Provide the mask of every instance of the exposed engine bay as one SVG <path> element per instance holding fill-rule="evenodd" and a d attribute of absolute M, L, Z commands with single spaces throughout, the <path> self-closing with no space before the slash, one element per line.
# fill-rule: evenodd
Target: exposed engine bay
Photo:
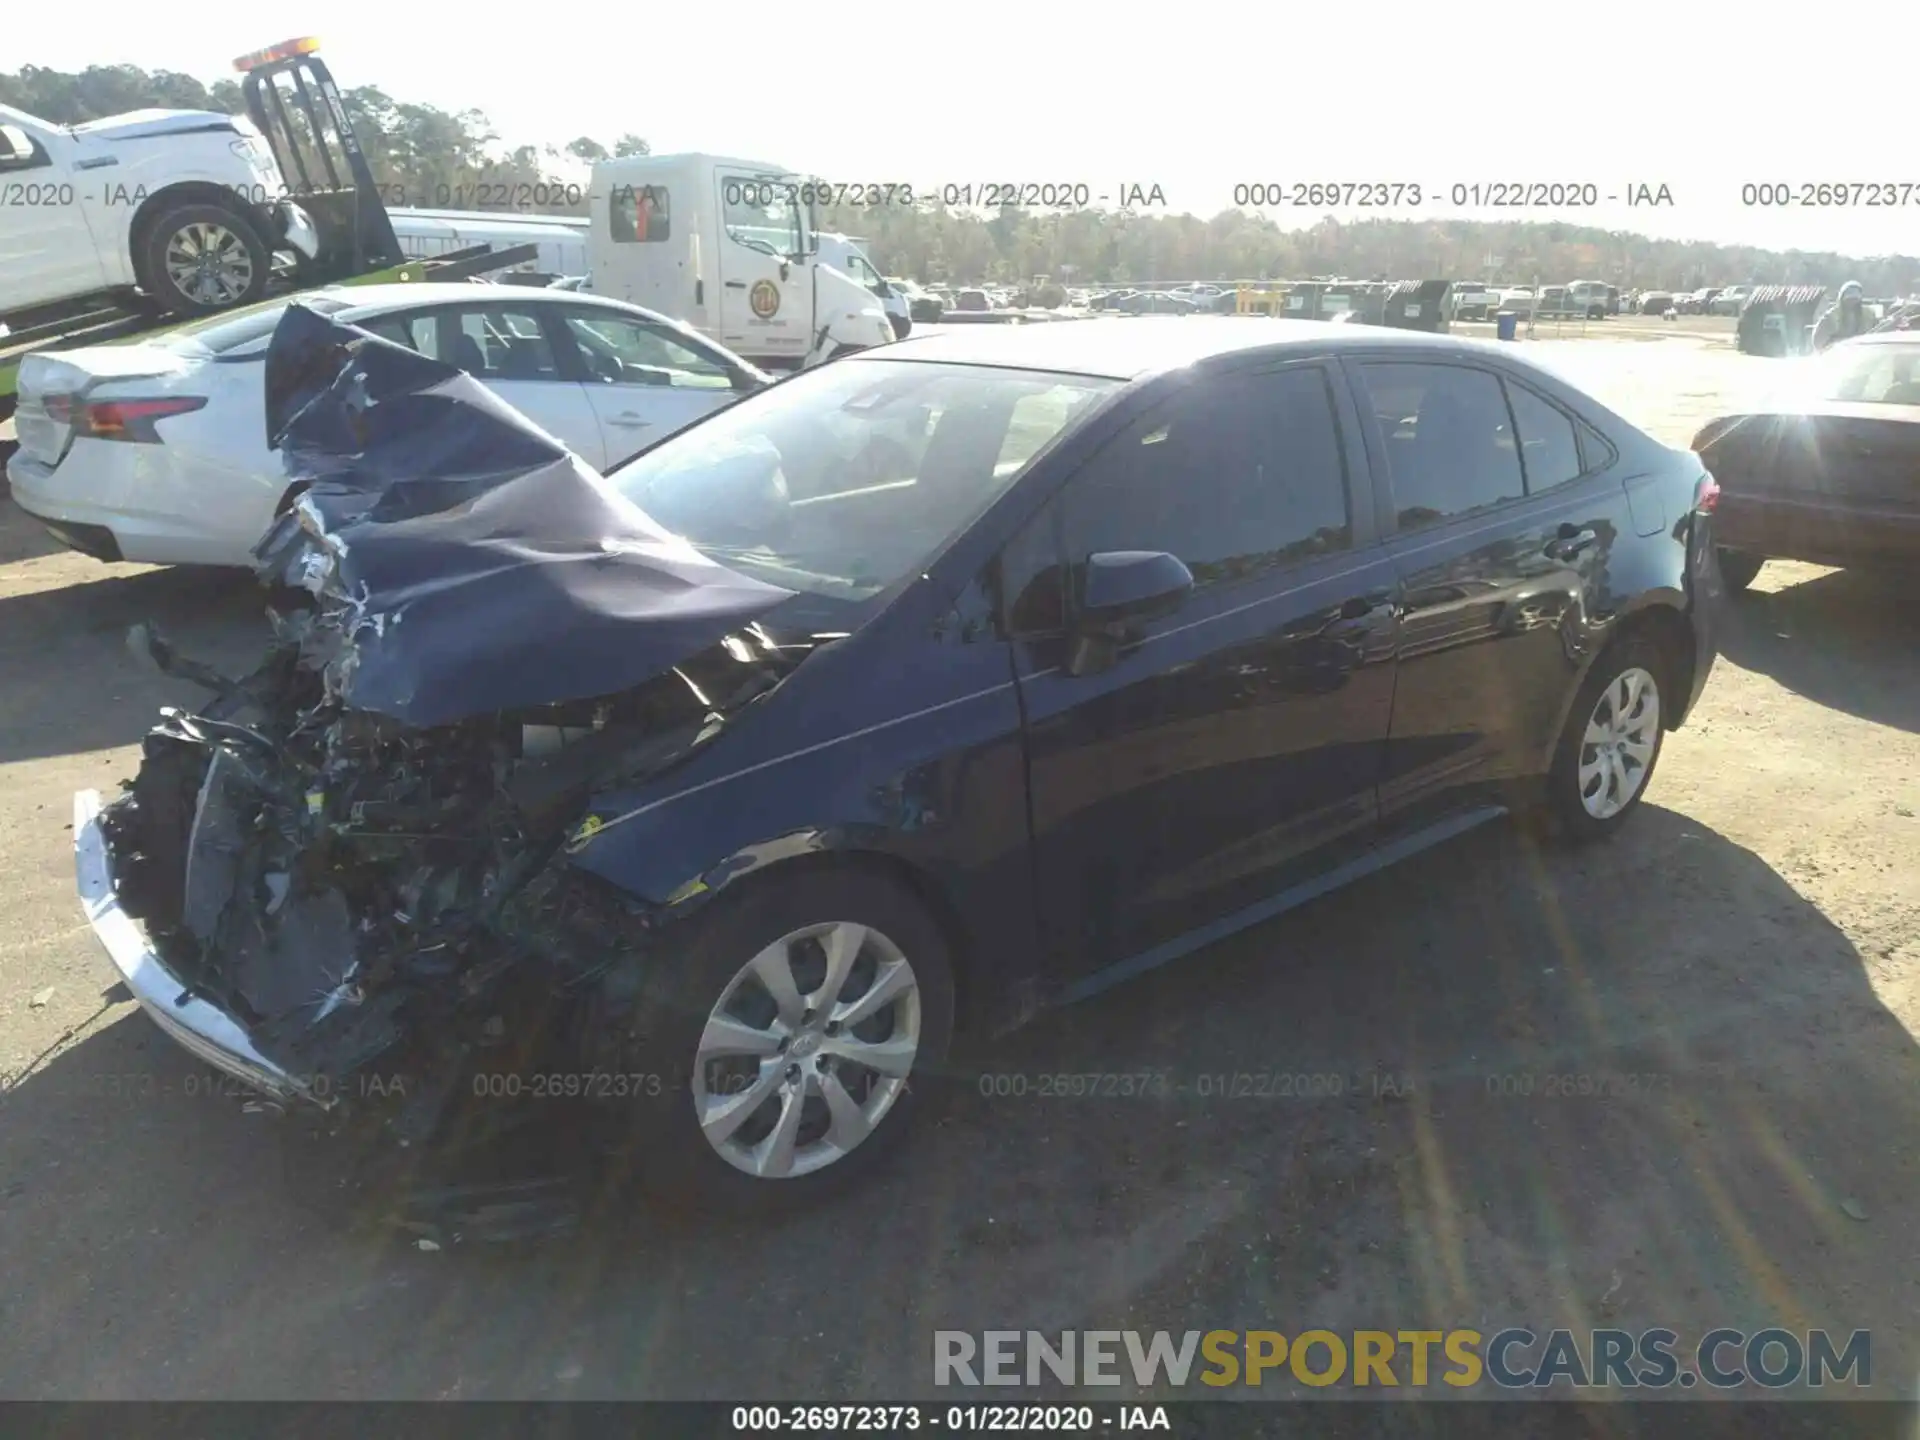
<path fill-rule="evenodd" d="M 129 640 L 142 659 L 215 693 L 198 714 L 169 709 L 146 738 L 140 773 L 101 818 L 122 903 L 186 993 L 220 1007 L 307 1098 L 332 1108 L 355 1097 L 350 1078 L 376 1061 L 450 1081 L 476 1047 L 566 1044 L 595 979 L 644 950 L 653 916 L 613 883 L 568 867 L 565 843 L 595 794 L 637 782 L 692 755 L 802 662 L 816 642 L 780 636 L 761 619 L 789 593 L 734 574 L 658 528 L 583 464 L 459 372 L 291 306 L 268 358 L 269 429 L 296 486 L 258 552 L 261 577 L 296 597 L 268 611 L 275 635 L 259 668 L 238 680 L 176 655 L 162 636 L 142 626 Z"/>

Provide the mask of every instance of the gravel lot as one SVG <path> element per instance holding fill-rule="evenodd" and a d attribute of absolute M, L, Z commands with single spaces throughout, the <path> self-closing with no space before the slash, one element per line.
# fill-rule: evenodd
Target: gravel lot
<path fill-rule="evenodd" d="M 1647 805 L 1619 844 L 1579 855 L 1535 850 L 1504 826 L 1487 829 L 1037 1026 L 968 1060 L 946 1114 L 877 1185 L 842 1207 L 759 1228 L 669 1219 L 623 1201 L 571 1237 L 537 1247 L 416 1249 L 406 1239 L 340 1232 L 302 1203 L 314 1173 L 269 1120 L 184 1091 L 193 1065 L 131 1005 L 102 1003 L 107 968 L 72 893 L 70 792 L 126 777 L 154 708 L 194 695 L 136 670 L 121 647 L 127 624 L 157 618 L 185 648 L 234 665 L 251 659 L 262 631 L 250 581 L 98 563 L 59 551 L 0 501 L 0 854 L 11 880 L 0 910 L 0 1267 L 7 1294 L 0 1395 L 23 1398 L 592 1397 L 930 1398 L 934 1328 L 1472 1328 L 1789 1326 L 1872 1330 L 1876 1391 L 1908 1387 L 1920 1360 L 1920 593 L 1817 567 L 1773 564 L 1730 618 L 1723 657 L 1693 723 L 1671 739 Z M 1545 339 L 1528 347 L 1665 439 L 1683 444 L 1702 418 L 1780 374 L 1701 326 Z M 1187 1093 L 1162 1099 L 989 1098 L 979 1076 L 1165 1070 Z M 1399 1095 L 1226 1100 L 1194 1094 L 1197 1076 L 1234 1073 L 1390 1077 Z M 1545 1076 L 1653 1077 L 1618 1096 L 1547 1097 Z"/>

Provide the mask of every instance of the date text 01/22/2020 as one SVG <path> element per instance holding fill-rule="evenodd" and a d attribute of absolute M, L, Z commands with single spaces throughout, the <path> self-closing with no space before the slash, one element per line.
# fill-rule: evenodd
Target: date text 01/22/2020
<path fill-rule="evenodd" d="M 1173 1428 L 1165 1406 L 1132 1404 L 1107 1406 L 1073 1405 L 969 1404 L 945 1405 L 908 1403 L 837 1405 L 746 1405 L 732 1407 L 731 1428 L 736 1432 L 893 1434 L 925 1430 L 959 1432 L 990 1431 L 1088 1433 L 1096 1432 L 1169 1431 Z"/>
<path fill-rule="evenodd" d="M 1231 203 L 1240 208 L 1479 209 L 1582 209 L 1607 204 L 1665 207 L 1675 204 L 1671 188 L 1666 183 L 1632 182 L 1488 180 L 1434 184 L 1404 180 L 1369 179 L 1365 180 L 1271 181 L 1240 182 L 1233 187 Z"/>

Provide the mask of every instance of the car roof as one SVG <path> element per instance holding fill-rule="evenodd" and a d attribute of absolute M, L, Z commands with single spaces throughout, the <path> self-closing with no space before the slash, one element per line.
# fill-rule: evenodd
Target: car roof
<path fill-rule="evenodd" d="M 519 302 L 585 304 L 628 310 L 639 308 L 585 292 L 552 290 L 543 287 L 451 282 L 417 282 L 328 287 L 323 293 L 331 299 L 346 301 L 351 309 L 396 309 L 427 305 L 492 303 L 507 297 Z"/>
<path fill-rule="evenodd" d="M 1089 375 L 1128 380 L 1193 364 L 1216 356 L 1263 349 L 1286 351 L 1399 348 L 1412 352 L 1473 353 L 1510 358 L 1511 347 L 1443 335 L 1384 327 L 1254 316 L 1192 315 L 1054 321 L 1032 325 L 970 326 L 918 335 L 845 358 L 847 362 L 890 360 L 994 366 Z"/>

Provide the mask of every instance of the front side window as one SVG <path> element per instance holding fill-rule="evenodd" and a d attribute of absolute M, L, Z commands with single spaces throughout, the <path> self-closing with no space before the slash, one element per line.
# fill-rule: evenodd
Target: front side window
<path fill-rule="evenodd" d="M 1200 589 L 1351 547 L 1352 539 L 1345 461 L 1325 374 L 1317 365 L 1261 374 L 1204 379 L 1150 414 L 1094 457 L 1062 494 L 1062 519 L 1069 563 L 1078 565 L 1095 553 L 1135 550 L 1168 551 L 1186 563 Z"/>
<path fill-rule="evenodd" d="M 602 383 L 658 385 L 675 388 L 730 389 L 734 380 L 724 365 L 666 329 L 611 312 L 569 310 L 564 320 L 585 360 L 589 375 Z"/>
<path fill-rule="evenodd" d="M 609 221 L 611 238 L 617 243 L 660 243 L 671 238 L 671 213 L 668 190 L 664 187 L 649 185 L 622 185 L 615 187 L 610 198 Z"/>
<path fill-rule="evenodd" d="M 1489 372 L 1455 365 L 1369 361 L 1359 367 L 1369 399 L 1371 418 L 1386 454 L 1400 529 L 1418 529 L 1525 495 L 1521 463 L 1500 381 Z"/>
<path fill-rule="evenodd" d="M 1009 487 L 1040 448 L 1079 420 L 1117 381 L 1033 371 L 881 360 L 855 360 L 819 367 L 748 397 L 611 472 L 609 479 L 628 500 L 718 562 L 788 589 L 853 602 L 865 601 L 918 570 Z"/>

